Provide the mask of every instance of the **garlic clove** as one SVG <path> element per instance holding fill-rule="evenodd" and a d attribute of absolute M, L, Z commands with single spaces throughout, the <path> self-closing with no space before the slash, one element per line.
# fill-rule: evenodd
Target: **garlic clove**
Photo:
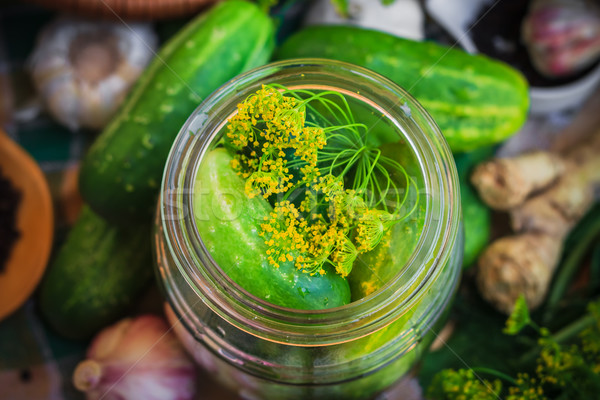
<path fill-rule="evenodd" d="M 102 375 L 102 368 L 100 364 L 95 361 L 91 360 L 86 360 L 78 364 L 74 373 L 77 379 L 73 381 L 76 388 L 81 391 L 88 391 L 97 386 L 99 382 Z"/>
<path fill-rule="evenodd" d="M 49 112 L 56 120 L 73 130 L 81 128 L 101 129 L 110 121 L 129 90 L 152 58 L 158 39 L 149 24 L 133 23 L 126 26 L 119 22 L 81 20 L 62 17 L 44 29 L 29 62 L 33 81 Z"/>
<path fill-rule="evenodd" d="M 87 399 L 154 400 L 184 400 L 193 398 L 195 391 L 195 367 L 170 328 L 163 319 L 152 315 L 145 315 L 134 318 L 124 319 L 100 332 L 93 340 L 87 352 L 87 359 L 81 362 L 74 371 L 73 382 L 76 388 L 85 392 Z"/>
<path fill-rule="evenodd" d="M 98 360 L 104 360 L 110 358 L 113 353 L 118 349 L 125 334 L 131 324 L 131 318 L 126 318 L 106 328 L 98 335 L 93 340 L 87 352 L 87 357 Z"/>

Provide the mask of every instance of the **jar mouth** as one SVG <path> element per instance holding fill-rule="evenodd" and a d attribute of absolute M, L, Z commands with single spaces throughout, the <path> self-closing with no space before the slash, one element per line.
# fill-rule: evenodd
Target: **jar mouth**
<path fill-rule="evenodd" d="M 160 223 L 165 233 L 166 243 L 178 268 L 191 288 L 212 311 L 241 330 L 264 339 L 291 344 L 316 346 L 355 340 L 386 326 L 408 312 L 440 273 L 449 258 L 459 232 L 460 218 L 460 196 L 457 185 L 458 179 L 450 150 L 438 127 L 429 115 L 411 95 L 391 81 L 367 69 L 343 62 L 321 59 L 296 59 L 269 64 L 241 75 L 228 82 L 203 101 L 182 127 L 170 152 L 163 177 L 159 211 Z M 380 289 L 368 296 L 340 307 L 318 310 L 291 309 L 275 305 L 250 294 L 226 275 L 211 256 L 198 232 L 193 211 L 193 188 L 198 167 L 238 104 L 265 84 L 274 82 L 293 88 L 305 85 L 318 85 L 360 97 L 397 126 L 414 153 L 425 182 L 426 211 L 422 233 L 410 258 L 398 274 Z M 451 291 L 457 282 L 448 282 Z"/>

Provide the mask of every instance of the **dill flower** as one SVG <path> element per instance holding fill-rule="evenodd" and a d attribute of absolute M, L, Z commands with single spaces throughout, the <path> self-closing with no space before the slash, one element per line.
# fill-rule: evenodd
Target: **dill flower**
<path fill-rule="evenodd" d="M 592 302 L 588 305 L 588 312 L 594 318 L 595 323 L 583 330 L 579 335 L 581 342 L 581 348 L 587 363 L 595 374 L 600 375 L 600 301 Z"/>
<path fill-rule="evenodd" d="M 332 259 L 337 273 L 344 277 L 348 275 L 352 269 L 353 264 L 358 255 L 358 251 L 355 246 L 350 239 L 346 236 L 344 236 L 337 245 L 335 250 L 332 255 Z"/>
<path fill-rule="evenodd" d="M 363 197 L 354 190 L 347 190 L 346 195 L 343 199 L 343 203 L 340 205 L 344 208 L 350 219 L 355 219 L 366 211 L 367 206 L 365 201 Z"/>
<path fill-rule="evenodd" d="M 359 217 L 356 241 L 359 245 L 358 249 L 360 253 L 372 250 L 382 239 L 386 231 L 394 222 L 393 215 L 383 210 L 373 209 L 366 209 Z"/>
<path fill-rule="evenodd" d="M 299 218 L 299 212 L 292 203 L 285 201 L 278 204 L 261 225 L 262 232 L 260 234 L 264 239 L 267 246 L 267 259 L 274 267 L 278 268 L 282 262 L 293 262 L 296 258 L 295 254 L 306 252 L 308 245 L 305 240 L 303 232 L 307 224 Z"/>
<path fill-rule="evenodd" d="M 427 398 L 433 400 L 498 400 L 502 387 L 501 383 L 498 379 L 491 382 L 487 380 L 481 380 L 476 376 L 472 370 L 462 369 L 456 370 L 446 369 L 435 375 L 427 391 Z"/>
<path fill-rule="evenodd" d="M 318 274 L 323 275 L 326 273 L 323 267 L 329 255 L 326 251 L 318 257 L 304 256 L 297 261 L 297 267 L 303 271 L 312 275 Z"/>
<path fill-rule="evenodd" d="M 515 382 L 515 385 L 510 387 L 508 396 L 505 398 L 508 400 L 547 400 L 547 398 L 544 394 L 543 388 L 537 380 L 526 373 L 519 373 Z"/>
<path fill-rule="evenodd" d="M 230 166 L 245 180 L 245 193 L 249 198 L 261 196 L 270 201 L 274 208 L 262 224 L 260 233 L 267 246 L 267 260 L 276 268 L 284 262 L 293 262 L 296 267 L 312 275 L 326 273 L 324 267 L 329 264 L 342 278 L 348 275 L 358 254 L 373 249 L 381 240 L 385 233 L 395 222 L 389 212 L 375 208 L 378 204 L 365 200 L 366 186 L 381 178 L 386 179 L 385 192 L 395 185 L 381 163 L 385 161 L 393 168 L 403 168 L 385 160 L 378 150 L 370 150 L 364 142 L 364 134 L 359 133 L 359 129 L 367 130 L 365 125 L 355 123 L 349 107 L 341 93 L 327 91 L 316 94 L 303 89 L 290 90 L 282 86 L 263 86 L 237 106 L 237 113 L 229 119 L 223 144 L 235 155 Z M 348 123 L 321 127 L 306 121 L 307 111 L 320 115 L 319 111 L 311 105 L 314 100 L 330 112 L 336 114 L 333 120 Z M 348 190 L 345 186 L 351 168 L 360 168 Z M 327 96 L 335 98 L 347 107 L 342 108 Z M 402 205 L 399 197 L 395 209 Z M 346 147 L 337 150 L 338 144 Z M 333 145 L 327 145 L 331 137 Z M 302 199 L 298 205 L 296 199 Z"/>
<path fill-rule="evenodd" d="M 275 160 L 267 160 L 260 169 L 251 173 L 247 178 L 245 188 L 246 195 L 251 198 L 257 195 L 263 195 L 264 198 L 267 198 L 273 194 L 285 193 L 293 185 L 291 182 L 292 177 L 283 160 L 279 158 Z"/>
<path fill-rule="evenodd" d="M 296 266 L 308 273 L 313 274 L 321 270 L 340 241 L 345 234 L 345 230 L 339 228 L 338 224 L 329 224 L 322 219 L 317 219 L 307 226 L 306 233 L 308 246 L 305 256 L 305 261 Z"/>

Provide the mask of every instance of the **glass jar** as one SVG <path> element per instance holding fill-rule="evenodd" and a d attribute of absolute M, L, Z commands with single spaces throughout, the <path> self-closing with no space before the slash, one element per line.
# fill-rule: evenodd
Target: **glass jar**
<path fill-rule="evenodd" d="M 176 332 L 195 359 L 220 382 L 246 399 L 365 399 L 377 395 L 406 375 L 421 357 L 435 335 L 435 325 L 447 309 L 456 289 L 462 260 L 463 244 L 458 180 L 451 152 L 437 126 L 423 108 L 405 91 L 387 79 L 369 70 L 345 63 L 315 59 L 303 59 L 275 63 L 253 70 L 228 82 L 203 102 L 183 126 L 173 146 L 167 162 L 157 209 L 155 242 L 158 278 L 168 302 L 168 314 Z M 338 91 L 369 112 L 364 114 L 375 118 L 370 122 L 371 134 L 376 135 L 378 123 L 392 130 L 412 158 L 424 212 L 422 230 L 407 259 L 379 290 L 361 299 L 337 308 L 313 311 L 283 308 L 254 297 L 226 276 L 204 246 L 196 228 L 192 210 L 195 175 L 203 157 L 223 134 L 226 122 L 237 110 L 236 105 L 266 84 L 273 83 L 288 87 Z M 402 237 L 391 238 L 401 243 Z"/>

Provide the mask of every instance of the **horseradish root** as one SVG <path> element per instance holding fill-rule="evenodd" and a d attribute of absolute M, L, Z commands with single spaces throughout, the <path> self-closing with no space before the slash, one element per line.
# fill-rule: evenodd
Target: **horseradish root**
<path fill-rule="evenodd" d="M 594 200 L 594 187 L 591 183 L 600 181 L 600 159 L 586 164 L 585 168 L 577 169 L 565 175 L 554 185 L 544 192 L 528 200 L 511 210 L 510 214 L 512 229 L 519 232 L 524 231 L 540 232 L 559 237 L 565 237 L 573 227 L 590 208 Z M 595 167 L 595 171 L 590 170 Z"/>
<path fill-rule="evenodd" d="M 483 252 L 479 259 L 477 273 L 477 284 L 482 295 L 502 312 L 509 313 L 520 294 L 524 295 L 530 309 L 539 306 L 544 299 L 553 273 L 559 262 L 564 240 L 571 230 L 593 205 L 595 192 L 600 186 L 600 137 L 600 130 L 591 138 L 564 154 L 537 152 L 512 158 L 492 160 L 478 167 L 472 176 L 472 181 L 483 200 L 492 208 L 508 211 L 515 235 L 498 239 Z"/>
<path fill-rule="evenodd" d="M 525 296 L 528 306 L 533 309 L 540 304 L 544 297 L 561 252 L 562 239 L 554 236 L 545 234 L 526 233 L 500 238 L 492 243 L 482 254 L 479 259 L 477 279 L 478 288 L 483 297 L 495 306 L 499 310 L 507 314 L 511 312 L 515 302 L 521 293 Z"/>
<path fill-rule="evenodd" d="M 555 154 L 539 151 L 508 159 L 500 159 L 483 163 L 475 168 L 471 178 L 472 183 L 478 188 L 479 194 L 483 201 L 491 207 L 500 210 L 507 210 L 523 202 L 529 194 L 553 182 L 557 177 L 563 173 L 565 168 L 561 158 Z"/>

